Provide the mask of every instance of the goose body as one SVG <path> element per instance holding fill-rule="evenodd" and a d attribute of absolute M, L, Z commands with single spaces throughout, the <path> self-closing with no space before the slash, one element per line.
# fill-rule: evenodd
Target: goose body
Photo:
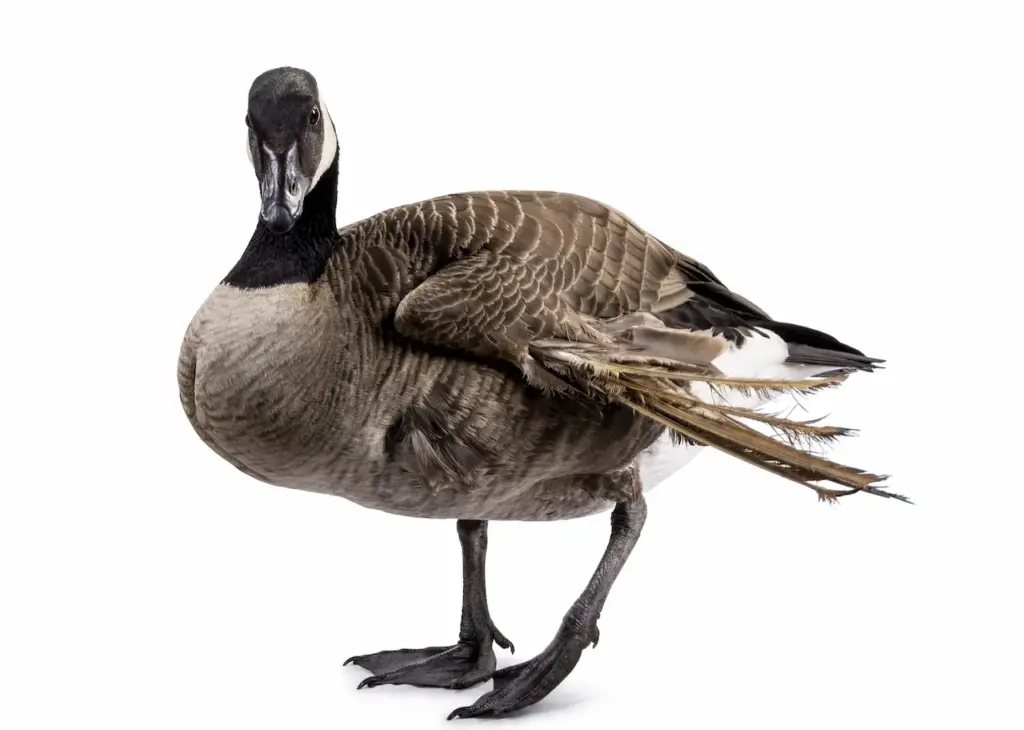
<path fill-rule="evenodd" d="M 464 554 L 465 590 L 459 642 L 451 647 L 381 652 L 351 660 L 374 673 L 361 686 L 387 682 L 463 687 L 494 677 L 495 690 L 452 716 L 503 715 L 537 701 L 563 679 L 595 636 L 599 610 L 640 531 L 646 511 L 644 494 L 710 445 L 827 494 L 816 481 L 892 497 L 873 485 L 881 479 L 772 440 L 739 423 L 745 417 L 800 436 L 831 438 L 842 431 L 759 416 L 756 410 L 788 389 L 809 390 L 880 362 L 820 331 L 772 320 L 763 310 L 726 287 L 707 267 L 664 244 L 616 209 L 584 196 L 544 191 L 481 191 L 442 196 L 394 208 L 337 230 L 337 138 L 311 75 L 285 67 L 257 77 L 249 95 L 249 153 L 263 197 L 259 222 L 242 257 L 196 312 L 184 336 L 177 370 L 182 405 L 192 427 L 210 448 L 246 474 L 274 485 L 337 495 L 369 508 L 412 517 L 456 519 Z M 482 580 L 487 520 L 565 520 L 613 509 L 610 548 L 552 644 L 536 659 L 495 672 L 492 644 L 509 645 L 490 619 Z"/>
<path fill-rule="evenodd" d="M 323 273 L 314 282 L 294 281 L 251 287 L 221 282 L 195 315 L 186 335 L 180 362 L 184 408 L 203 439 L 242 470 L 274 485 L 337 494 L 366 507 L 408 516 L 433 518 L 539 520 L 572 518 L 610 509 L 626 487 L 621 473 L 635 465 L 643 488 L 651 489 L 687 463 L 702 447 L 691 443 L 673 443 L 663 427 L 625 407 L 545 394 L 503 363 L 483 361 L 409 341 L 391 323 L 402 300 L 439 270 L 434 240 L 401 235 L 408 217 L 428 230 L 447 205 L 459 199 L 497 208 L 499 202 L 529 212 L 551 203 L 559 208 L 594 211 L 577 217 L 588 228 L 587 214 L 614 221 L 622 214 L 587 198 L 562 193 L 503 191 L 447 196 L 388 211 L 341 230 Z M 722 351 L 709 362 L 730 378 L 800 379 L 826 368 L 789 363 L 789 345 L 775 333 L 740 322 L 747 333 L 736 342 L 707 330 L 692 331 Z M 763 405 L 770 397 L 725 393 L 723 401 L 746 407 Z M 635 227 L 636 237 L 666 255 L 683 257 Z M 446 472 L 466 472 L 454 481 Z M 709 400 L 708 387 L 696 384 Z M 616 314 L 627 307 L 614 303 Z"/>

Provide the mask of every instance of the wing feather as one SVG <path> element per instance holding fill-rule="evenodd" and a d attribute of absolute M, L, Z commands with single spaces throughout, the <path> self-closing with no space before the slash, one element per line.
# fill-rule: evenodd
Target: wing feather
<path fill-rule="evenodd" d="M 765 311 L 730 289 L 704 265 L 667 246 L 614 208 L 584 197 L 555 192 L 495 191 L 444 196 L 393 213 L 394 221 L 406 226 L 414 222 L 434 264 L 425 279 L 403 297 L 395 312 L 395 326 L 403 335 L 432 345 L 514 363 L 530 382 L 544 389 L 623 404 L 665 426 L 682 439 L 708 445 L 815 490 L 825 500 L 860 491 L 907 500 L 882 489 L 885 477 L 842 465 L 810 452 L 811 447 L 851 433 L 849 429 L 798 421 L 697 396 L 695 386 L 768 394 L 814 391 L 839 384 L 852 369 L 870 369 L 878 362 L 814 330 L 773 322 Z M 836 367 L 833 377 L 790 380 L 727 377 L 713 365 L 727 343 L 750 335 L 759 326 L 793 337 L 792 352 L 809 364 Z M 769 428 L 774 435 L 761 434 L 751 423 Z"/>

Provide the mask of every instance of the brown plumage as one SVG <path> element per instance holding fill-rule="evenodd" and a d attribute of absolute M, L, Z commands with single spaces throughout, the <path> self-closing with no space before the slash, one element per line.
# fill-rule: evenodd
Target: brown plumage
<path fill-rule="evenodd" d="M 584 398 L 599 393 L 653 419 L 691 441 L 712 446 L 812 488 L 827 500 L 859 490 L 890 497 L 876 486 L 884 477 L 845 467 L 799 450 L 792 442 L 772 440 L 741 423 L 741 417 L 766 423 L 765 417 L 747 408 L 724 409 L 701 401 L 688 391 L 688 382 L 701 381 L 723 388 L 808 392 L 840 383 L 842 378 L 737 382 L 720 376 L 712 362 L 725 345 L 708 332 L 671 331 L 656 316 L 617 327 L 629 314 L 667 312 L 700 304 L 724 307 L 741 325 L 767 321 L 767 314 L 725 287 L 706 267 L 663 244 L 613 208 L 580 196 L 548 192 L 509 191 L 445 196 L 384 213 L 384 227 L 394 239 L 406 236 L 425 242 L 436 251 L 435 272 L 399 302 L 393 325 L 408 337 L 447 348 L 510 361 L 536 386 L 561 392 L 576 384 Z M 812 428 L 776 416 L 769 421 L 777 430 L 817 441 L 841 435 L 847 430 Z M 812 485 L 816 480 L 832 482 L 848 488 L 842 492 Z M 702 295 L 692 284 L 708 288 L 715 296 Z M 842 362 L 825 360 L 824 364 L 842 367 Z"/>
<path fill-rule="evenodd" d="M 723 287 L 709 270 L 655 239 L 613 209 L 580 196 L 541 192 L 479 192 L 442 197 L 392 209 L 342 229 L 323 276 L 314 282 L 251 290 L 222 285 L 195 317 L 181 361 L 183 403 L 197 429 L 243 470 L 272 482 L 354 496 L 368 506 L 409 514 L 486 519 L 550 517 L 547 506 L 538 514 L 529 504 L 530 488 L 574 485 L 627 467 L 665 426 L 690 440 L 722 450 L 802 484 L 821 481 L 888 496 L 876 486 L 883 478 L 838 465 L 788 440 L 767 438 L 742 422 L 766 418 L 755 410 L 703 403 L 688 392 L 690 384 L 701 381 L 723 389 L 808 392 L 839 383 L 844 376 L 786 381 L 726 378 L 711 363 L 729 342 L 724 334 L 669 329 L 656 315 L 696 304 L 711 307 L 742 336 L 767 316 Z M 447 499 L 438 495 L 446 475 L 470 470 L 484 475 L 465 488 L 477 494 Z M 773 427 L 817 441 L 845 433 L 772 417 Z M 205 342 L 207 400 L 195 397 L 192 380 L 200 341 Z M 578 515 L 580 495 L 565 495 L 567 516 Z M 543 398 L 522 380 L 563 393 Z M 409 481 L 421 478 L 435 487 L 421 495 Z M 713 296 L 695 291 L 690 281 L 715 285 Z M 523 494 L 522 506 L 505 500 L 509 488 Z M 523 372 L 518 379 L 501 361 Z M 637 312 L 651 316 L 621 322 Z M 839 493 L 817 487 L 825 497 Z M 632 418 L 622 406 L 645 417 Z"/>
<path fill-rule="evenodd" d="M 645 490 L 677 469 L 698 446 L 711 446 L 832 498 L 859 491 L 904 499 L 881 489 L 884 478 L 812 454 L 812 446 L 845 435 L 846 429 L 796 421 L 762 411 L 778 395 L 836 386 L 853 370 L 872 370 L 879 362 L 821 332 L 775 320 L 725 285 L 707 267 L 662 243 L 614 208 L 581 196 L 557 192 L 501 191 L 453 194 L 391 209 L 336 231 L 334 223 L 338 170 L 333 123 L 321 104 L 311 75 L 281 68 L 258 78 L 249 97 L 250 150 L 263 194 L 262 218 L 239 262 L 196 313 L 184 337 L 177 371 L 182 404 L 192 426 L 211 449 L 250 476 L 281 486 L 337 494 L 367 507 L 410 516 L 459 519 L 467 572 L 459 655 L 423 654 L 431 670 L 398 666 L 390 654 L 368 655 L 357 662 L 378 673 L 373 682 L 437 683 L 486 679 L 494 630 L 481 597 L 485 520 L 556 520 L 588 515 L 615 507 L 611 545 L 591 586 L 571 613 L 574 628 L 535 661 L 555 661 L 557 679 L 525 679 L 541 671 L 535 663 L 462 714 L 501 714 L 536 701 L 569 672 L 584 638 L 596 636 L 596 613 L 643 524 Z M 645 458 L 670 456 L 659 472 L 645 467 Z"/>

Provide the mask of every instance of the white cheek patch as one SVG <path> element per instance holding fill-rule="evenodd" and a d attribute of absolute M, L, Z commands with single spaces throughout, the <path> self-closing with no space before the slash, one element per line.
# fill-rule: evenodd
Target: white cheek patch
<path fill-rule="evenodd" d="M 334 162 L 337 151 L 337 141 L 336 132 L 331 118 L 322 100 L 320 106 L 324 127 L 324 136 L 321 157 L 318 167 L 312 179 L 310 190 L 314 187 Z"/>

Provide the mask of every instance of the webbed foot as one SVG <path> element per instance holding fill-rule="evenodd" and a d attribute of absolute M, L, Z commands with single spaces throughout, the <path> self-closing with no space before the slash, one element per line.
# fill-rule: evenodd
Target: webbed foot
<path fill-rule="evenodd" d="M 598 639 L 598 630 L 595 622 L 585 626 L 563 624 L 555 638 L 546 649 L 529 661 L 506 667 L 493 673 L 494 690 L 482 696 L 472 705 L 455 709 L 447 718 L 496 717 L 514 712 L 534 704 L 544 698 L 567 677 L 577 664 L 585 648 L 592 644 L 596 646 Z"/>
<path fill-rule="evenodd" d="M 358 665 L 371 672 L 373 676 L 365 678 L 357 688 L 372 687 L 384 684 L 403 684 L 424 687 L 438 687 L 452 689 L 465 689 L 486 680 L 493 674 L 496 664 L 491 637 L 484 640 L 461 640 L 454 646 L 391 650 L 351 657 L 345 663 Z M 493 641 L 505 648 L 514 649 L 511 643 L 496 630 Z"/>

